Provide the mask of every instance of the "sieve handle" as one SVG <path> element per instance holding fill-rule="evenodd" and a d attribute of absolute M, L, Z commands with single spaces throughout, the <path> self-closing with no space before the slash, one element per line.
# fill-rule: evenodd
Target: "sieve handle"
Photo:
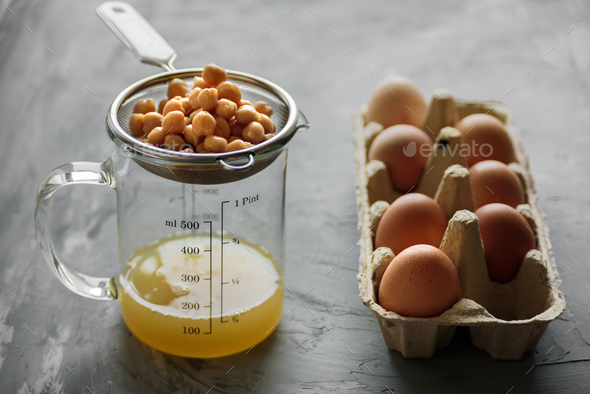
<path fill-rule="evenodd" d="M 134 7 L 124 2 L 113 2 L 102 3 L 96 10 L 97 13 L 106 24 L 139 60 L 144 63 L 159 66 L 168 71 L 175 70 L 172 64 L 176 57 L 176 52 L 165 40 Z"/>
<path fill-rule="evenodd" d="M 112 282 L 114 278 L 104 277 L 97 277 L 86 275 L 64 265 L 55 252 L 50 236 L 48 224 L 49 204 L 54 194 L 63 187 L 80 184 L 91 184 L 107 186 L 114 188 L 114 179 L 112 175 L 111 163 L 109 159 L 105 163 L 75 162 L 62 165 L 49 173 L 40 186 L 37 195 L 35 214 L 35 224 L 38 243 L 44 257 L 54 273 L 64 286 L 76 294 L 93 299 L 106 300 L 116 299 L 117 292 Z"/>

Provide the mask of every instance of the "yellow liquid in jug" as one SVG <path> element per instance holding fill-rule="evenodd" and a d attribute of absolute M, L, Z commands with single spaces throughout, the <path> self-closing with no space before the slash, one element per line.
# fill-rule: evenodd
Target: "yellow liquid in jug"
<path fill-rule="evenodd" d="M 125 271 L 120 278 L 122 287 L 120 297 L 123 318 L 127 326 L 134 335 L 147 344 L 161 351 L 179 356 L 204 358 L 224 356 L 249 349 L 270 335 L 278 324 L 282 313 L 283 299 L 283 284 L 271 254 L 257 245 L 241 240 L 223 245 L 223 280 L 221 269 L 221 239 L 217 236 L 181 234 L 160 240 L 136 250 L 129 260 Z M 212 244 L 212 252 L 207 252 Z"/>

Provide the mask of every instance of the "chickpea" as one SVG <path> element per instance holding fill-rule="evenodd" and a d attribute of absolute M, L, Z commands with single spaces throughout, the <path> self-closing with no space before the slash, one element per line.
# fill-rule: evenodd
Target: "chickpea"
<path fill-rule="evenodd" d="M 198 109 L 202 107 L 201 106 L 198 100 L 198 96 L 202 90 L 201 88 L 195 88 L 189 93 L 188 98 L 189 104 L 190 104 L 193 110 L 193 111 Z"/>
<path fill-rule="evenodd" d="M 264 136 L 264 129 L 260 123 L 254 121 L 245 126 L 242 135 L 245 140 L 254 144 L 258 144 L 263 140 Z"/>
<path fill-rule="evenodd" d="M 144 121 L 143 123 L 144 114 L 140 113 L 135 113 L 130 116 L 129 121 L 129 129 L 134 137 L 140 137 L 144 135 L 145 134 L 143 128 Z"/>
<path fill-rule="evenodd" d="M 137 140 L 141 142 L 147 143 L 147 137 L 143 136 L 145 137 L 138 137 Z"/>
<path fill-rule="evenodd" d="M 201 111 L 193 118 L 192 125 L 193 132 L 198 136 L 208 136 L 213 134 L 217 125 L 215 118 L 210 114 L 206 111 Z"/>
<path fill-rule="evenodd" d="M 153 99 L 149 98 L 145 99 L 143 99 L 137 102 L 134 107 L 133 109 L 133 113 L 138 113 L 145 114 L 149 112 L 155 112 L 155 104 Z"/>
<path fill-rule="evenodd" d="M 163 112 L 162 114 L 165 116 L 169 113 L 173 111 L 180 111 L 184 113 L 184 109 L 180 101 L 173 99 L 172 99 L 168 101 L 164 107 Z"/>
<path fill-rule="evenodd" d="M 236 103 L 227 99 L 220 99 L 217 104 L 215 108 L 215 112 L 220 116 L 226 119 L 230 119 L 233 115 L 234 117 L 236 110 L 237 112 L 237 107 Z"/>
<path fill-rule="evenodd" d="M 268 133 L 263 135 L 263 138 L 261 142 L 264 142 L 268 140 L 274 136 L 274 134 L 270 133 Z"/>
<path fill-rule="evenodd" d="M 176 96 L 185 97 L 189 90 L 187 83 L 183 81 L 184 80 L 177 78 L 175 78 L 169 82 L 167 93 L 167 97 L 170 99 L 174 98 Z"/>
<path fill-rule="evenodd" d="M 185 97 L 180 100 L 181 106 L 182 104 L 184 114 L 188 116 L 194 109 L 190 103 L 188 97 Z"/>
<path fill-rule="evenodd" d="M 162 126 L 163 131 L 167 134 L 181 134 L 184 130 L 186 125 L 184 119 L 184 115 L 182 111 L 171 111 L 165 116 L 162 122 Z"/>
<path fill-rule="evenodd" d="M 271 134 L 275 132 L 276 128 L 274 124 L 270 118 L 266 115 L 264 114 L 260 114 L 260 118 L 258 122 L 263 126 L 266 135 L 267 134 Z"/>
<path fill-rule="evenodd" d="M 229 123 L 230 125 L 231 131 L 231 135 L 234 136 L 241 138 L 243 129 L 244 127 L 243 125 L 239 124 L 235 118 L 231 118 Z"/>
<path fill-rule="evenodd" d="M 199 88 L 203 89 L 208 88 L 214 87 L 213 86 L 207 83 L 203 78 L 195 76 L 194 78 L 193 87 L 193 91 L 195 88 Z"/>
<path fill-rule="evenodd" d="M 212 63 L 205 66 L 203 70 L 202 77 L 204 81 L 214 86 L 218 85 L 222 82 L 226 81 L 227 77 L 226 71 L 222 68 Z"/>
<path fill-rule="evenodd" d="M 164 143 L 165 138 L 167 134 L 163 131 L 162 127 L 156 127 L 148 134 L 147 141 L 147 142 L 153 145 L 158 146 Z"/>
<path fill-rule="evenodd" d="M 161 114 L 163 113 L 163 110 L 165 106 L 168 101 L 167 99 L 164 99 L 160 101 L 158 105 L 158 109 L 157 112 Z"/>
<path fill-rule="evenodd" d="M 240 139 L 236 139 L 228 143 L 225 149 L 226 152 L 234 151 L 248 148 L 249 147 L 253 145 L 248 142 L 244 141 Z"/>
<path fill-rule="evenodd" d="M 240 107 L 246 105 L 252 106 L 254 105 L 250 102 L 246 100 L 240 100 L 239 104 L 238 102 L 238 107 Z"/>
<path fill-rule="evenodd" d="M 205 148 L 210 152 L 214 152 L 216 153 L 223 152 L 227 146 L 228 144 L 226 139 L 222 137 L 214 135 L 210 135 L 205 138 L 204 143 Z"/>
<path fill-rule="evenodd" d="M 201 107 L 205 110 L 211 110 L 215 108 L 218 102 L 218 93 L 217 89 L 213 88 L 206 88 L 201 91 L 198 96 L 198 101 Z"/>
<path fill-rule="evenodd" d="M 203 135 L 198 136 L 194 133 L 192 125 L 189 125 L 185 127 L 184 134 L 184 140 L 188 142 L 195 146 L 196 146 L 201 142 L 204 140 L 205 136 Z"/>
<path fill-rule="evenodd" d="M 194 111 L 189 115 L 189 119 L 191 123 L 192 123 L 194 116 L 195 116 L 200 112 L 205 111 L 201 108 L 198 109 Z"/>
<path fill-rule="evenodd" d="M 196 153 L 210 153 L 205 147 L 205 145 L 203 141 L 196 146 Z"/>
<path fill-rule="evenodd" d="M 228 143 L 230 143 L 236 140 L 241 139 L 240 137 L 236 136 L 232 136 L 234 135 L 230 136 L 227 140 L 228 140 Z"/>
<path fill-rule="evenodd" d="M 241 90 L 238 86 L 231 82 L 227 81 L 220 83 L 217 87 L 219 98 L 224 98 L 239 104 L 241 100 L 242 96 Z"/>
<path fill-rule="evenodd" d="M 184 117 L 185 122 L 185 126 L 192 124 L 191 120 L 189 120 L 191 119 L 187 116 Z"/>
<path fill-rule="evenodd" d="M 273 109 L 272 108 L 268 103 L 264 102 L 260 101 L 262 102 L 257 102 L 254 106 L 257 111 L 258 112 L 265 115 L 269 117 L 271 117 L 273 113 Z"/>
<path fill-rule="evenodd" d="M 146 134 L 156 127 L 160 127 L 162 125 L 163 115 L 159 113 L 155 112 L 150 112 L 146 114 L 145 114 L 143 118 L 143 130 L 144 134 Z"/>
<path fill-rule="evenodd" d="M 260 115 L 253 106 L 247 105 L 238 108 L 235 114 L 235 117 L 238 123 L 245 126 L 254 121 L 258 122 Z"/>
<path fill-rule="evenodd" d="M 178 151 L 180 150 L 182 145 L 186 144 L 185 140 L 179 135 L 175 134 L 169 134 L 165 136 L 164 145 L 163 147 L 170 150 Z"/>
<path fill-rule="evenodd" d="M 230 137 L 231 135 L 231 129 L 227 120 L 221 117 L 217 117 L 216 120 L 216 124 L 217 122 L 216 128 L 214 134 L 215 135 L 222 137 L 226 139 Z"/>
<path fill-rule="evenodd" d="M 194 150 L 192 148 L 188 147 L 183 149 L 182 148 L 182 152 L 189 153 L 194 153 Z"/>

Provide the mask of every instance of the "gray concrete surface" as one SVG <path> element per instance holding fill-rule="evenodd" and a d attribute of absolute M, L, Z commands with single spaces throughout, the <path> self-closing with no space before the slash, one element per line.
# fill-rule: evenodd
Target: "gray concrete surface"
<path fill-rule="evenodd" d="M 37 248 L 33 224 L 34 199 L 38 185 L 48 171 L 67 161 L 102 161 L 108 138 L 104 130 L 105 107 L 127 85 L 159 70 L 139 63 L 115 38 L 93 11 L 100 2 L 38 1 L 12 2 L 0 25 L 0 165 L 2 169 L 0 205 L 0 393 L 327 393 L 590 393 L 589 252 L 590 88 L 590 4 L 579 1 L 547 2 L 526 1 L 370 2 L 181 2 L 131 1 L 179 53 L 176 67 L 201 67 L 209 62 L 260 75 L 277 83 L 291 93 L 313 126 L 295 137 L 290 148 L 287 188 L 287 259 L 284 315 L 276 333 L 249 353 L 211 360 L 186 359 L 164 355 L 142 344 L 124 327 L 118 303 L 93 301 L 73 295 L 54 278 Z M 410 77 L 428 97 L 438 86 L 450 89 L 459 98 L 500 100 L 513 110 L 547 219 L 568 308 L 550 326 L 536 349 L 517 361 L 497 361 L 471 345 L 467 331 L 459 330 L 450 346 L 426 360 L 407 360 L 385 347 L 373 315 L 359 300 L 357 280 L 358 255 L 350 116 L 367 100 L 377 81 L 394 72 Z M 115 204 L 113 195 L 105 196 L 102 189 L 87 186 L 60 193 L 53 206 L 51 221 L 59 255 L 87 274 L 108 275 L 117 272 Z"/>

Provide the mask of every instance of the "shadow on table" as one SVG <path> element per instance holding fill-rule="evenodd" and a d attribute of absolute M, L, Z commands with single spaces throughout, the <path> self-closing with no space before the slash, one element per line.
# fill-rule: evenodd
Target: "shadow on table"
<path fill-rule="evenodd" d="M 118 337 L 119 349 L 115 362 L 120 364 L 120 380 L 119 385 L 126 385 L 131 392 L 153 393 L 172 392 L 176 394 L 198 392 L 207 392 L 211 389 L 210 394 L 220 391 L 225 392 L 228 388 L 232 392 L 253 392 L 260 380 L 264 378 L 264 366 L 268 361 L 269 356 L 277 335 L 275 331 L 261 343 L 248 350 L 229 356 L 208 359 L 188 358 L 175 356 L 164 353 L 152 348 L 141 341 L 132 334 L 121 321 Z"/>
<path fill-rule="evenodd" d="M 396 369 L 395 379 L 390 379 L 391 385 L 386 386 L 394 392 L 423 393 L 475 393 L 532 393 L 539 392 L 538 372 L 531 368 L 535 362 L 533 352 L 526 352 L 520 360 L 496 360 L 490 357 L 488 353 L 475 347 L 471 341 L 468 327 L 458 327 L 450 345 L 436 351 L 434 357 L 429 359 L 406 359 L 398 352 L 390 349 L 388 354 Z"/>

